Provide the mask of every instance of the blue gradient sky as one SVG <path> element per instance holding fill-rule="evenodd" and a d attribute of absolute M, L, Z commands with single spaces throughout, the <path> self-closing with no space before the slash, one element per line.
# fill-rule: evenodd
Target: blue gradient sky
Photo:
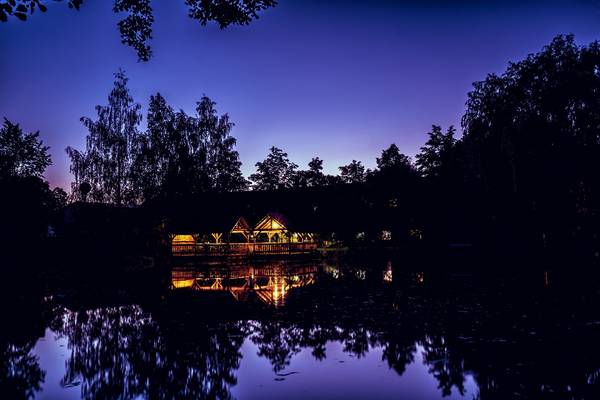
<path fill-rule="evenodd" d="M 182 1 L 154 1 L 155 16 L 153 48 L 154 56 L 149 63 L 139 63 L 133 50 L 120 44 L 116 23 L 119 19 L 111 11 L 110 1 L 87 0 L 79 13 L 51 1 L 47 14 L 36 14 L 26 24 L 15 20 L 0 25 L 0 115 L 21 123 L 27 131 L 40 130 L 42 138 L 51 148 L 54 164 L 45 174 L 52 185 L 69 186 L 69 163 L 63 149 L 69 145 L 83 149 L 86 131 L 78 119 L 82 116 L 95 117 L 94 105 L 103 104 L 112 85 L 112 75 L 120 66 L 127 72 L 133 97 L 146 108 L 149 95 L 159 90 L 174 107 L 192 113 L 196 102 L 204 93 L 216 101 L 219 112 L 228 112 L 236 125 L 234 131 L 246 176 L 254 171 L 254 163 L 263 159 L 272 144 L 286 150 L 293 161 L 304 167 L 313 155 L 323 158 L 326 171 L 337 174 L 337 167 L 357 158 L 372 168 L 380 151 L 394 141 L 409 156 L 418 151 L 431 124 L 458 125 L 471 84 L 492 72 L 502 72 L 510 60 L 518 60 L 538 50 L 558 33 L 573 33 L 581 45 L 600 38 L 600 1 L 375 1 L 333 1 L 281 0 L 279 6 L 262 14 L 260 19 L 249 26 L 220 30 L 213 26 L 203 27 L 188 18 Z"/>

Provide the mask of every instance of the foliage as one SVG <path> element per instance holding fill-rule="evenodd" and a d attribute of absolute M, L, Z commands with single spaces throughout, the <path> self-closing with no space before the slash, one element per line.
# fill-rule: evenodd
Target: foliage
<path fill-rule="evenodd" d="M 229 134 L 234 125 L 227 114 L 219 116 L 215 107 L 216 103 L 205 96 L 197 103 L 197 115 L 193 118 L 181 111 L 176 113 L 158 93 L 151 97 L 148 112 L 148 129 L 139 137 L 134 173 L 137 188 L 143 199 L 147 200 L 165 195 L 169 196 L 214 191 L 221 192 L 243 190 L 248 186 L 241 173 L 239 155 L 235 149 L 236 139 Z"/>
<path fill-rule="evenodd" d="M 348 183 L 352 184 L 365 182 L 367 175 L 370 171 L 366 170 L 360 161 L 353 160 L 349 165 L 339 167 L 341 180 L 344 183 Z"/>
<path fill-rule="evenodd" d="M 0 344 L 0 392 L 8 399 L 33 399 L 40 390 L 46 374 L 40 367 L 37 356 L 33 355 L 31 351 L 35 342 L 31 342 L 24 344 L 14 344 L 3 340 Z"/>
<path fill-rule="evenodd" d="M 197 103 L 197 123 L 201 131 L 205 135 L 207 154 L 206 159 L 208 176 L 212 190 L 223 192 L 224 191 L 235 191 L 245 189 L 248 184 L 241 174 L 241 163 L 238 152 L 234 150 L 236 143 L 236 139 L 229 134 L 234 125 L 229 119 L 229 117 L 226 113 L 219 117 L 215 108 L 216 103 L 204 95 L 199 103 Z"/>
<path fill-rule="evenodd" d="M 251 175 L 250 179 L 254 184 L 254 189 L 259 190 L 273 190 L 293 187 L 297 165 L 288 159 L 288 154 L 273 145 L 265 160 L 256 163 L 257 172 Z"/>
<path fill-rule="evenodd" d="M 139 131 L 139 125 L 142 118 L 139 104 L 133 102 L 127 87 L 127 78 L 120 70 L 115 76 L 115 85 L 109 96 L 108 106 L 97 106 L 98 121 L 82 118 L 89 131 L 86 141 L 86 150 L 81 152 L 70 147 L 66 149 L 71 161 L 71 171 L 75 177 L 71 188 L 72 198 L 86 201 L 89 195 L 89 201 L 133 205 L 159 197 L 195 194 L 208 191 L 232 191 L 246 189 L 247 183 L 241 174 L 239 156 L 235 149 L 236 139 L 229 134 L 234 125 L 226 114 L 219 116 L 215 108 L 216 103 L 205 96 L 197 103 L 196 116 L 189 116 L 183 111 L 176 112 L 159 93 L 150 97 L 146 131 Z"/>
<path fill-rule="evenodd" d="M 141 106 L 133 101 L 127 86 L 127 78 L 122 70 L 115 74 L 114 86 L 108 97 L 108 105 L 96 107 L 98 117 L 97 121 L 82 116 L 81 120 L 88 129 L 89 133 L 86 139 L 86 149 L 83 153 L 70 147 L 65 150 L 71 159 L 71 171 L 76 179 L 72 184 L 72 193 L 76 194 L 79 187 L 83 182 L 87 182 L 91 187 L 90 195 L 92 201 L 113 203 L 118 205 L 138 203 L 139 198 L 133 189 L 133 178 L 131 174 L 131 167 L 135 158 L 134 147 L 139 137 L 138 126 L 142 117 L 140 111 Z"/>
<path fill-rule="evenodd" d="M 321 187 L 337 184 L 337 177 L 323 174 L 323 160 L 318 157 L 314 157 L 308 164 L 308 170 L 300 170 L 295 173 L 293 186 L 296 188 Z"/>
<path fill-rule="evenodd" d="M 377 165 L 377 169 L 370 174 L 370 179 L 387 185 L 391 184 L 400 185 L 408 180 L 413 178 L 415 174 L 415 168 L 412 162 L 411 158 L 401 153 L 396 145 L 392 144 L 388 148 L 383 150 L 381 156 L 376 159 Z"/>
<path fill-rule="evenodd" d="M 25 134 L 19 124 L 14 124 L 5 118 L 3 125 L 0 129 L 0 177 L 22 177 L 33 176 L 41 178 L 47 166 L 51 165 L 51 158 L 48 152 L 49 147 L 43 145 L 43 143 L 39 138 L 39 131 L 33 133 Z"/>
<path fill-rule="evenodd" d="M 66 206 L 68 202 L 68 195 L 63 189 L 59 187 L 55 187 L 52 191 L 52 197 L 54 200 L 54 209 L 57 211 Z"/>
<path fill-rule="evenodd" d="M 32 241 L 46 235 L 50 221 L 66 203 L 66 194 L 60 187 L 50 191 L 48 182 L 43 180 L 43 174 L 47 166 L 51 165 L 51 158 L 48 153 L 49 147 L 45 146 L 39 138 L 39 132 L 25 134 L 19 124 L 13 124 L 5 118 L 4 123 L 0 131 L 0 191 L 3 195 L 0 199 L 0 217 L 3 227 L 0 233 L 0 241 L 8 245 L 7 248 L 18 248 L 12 244 L 22 244 L 22 238 L 26 237 Z"/>
<path fill-rule="evenodd" d="M 273 7 L 277 4 L 277 0 L 185 0 L 186 5 L 189 7 L 189 14 L 190 18 L 197 20 L 204 26 L 207 22 L 214 21 L 218 24 L 221 29 L 225 28 L 230 25 L 247 25 L 258 18 L 258 12 Z"/>
<path fill-rule="evenodd" d="M 221 29 L 225 28 L 230 25 L 247 25 L 258 18 L 258 13 L 277 4 L 277 0 L 185 0 L 189 17 L 205 25 L 211 21 L 215 21 Z M 154 15 L 150 0 L 113 0 L 113 12 L 127 14 L 118 24 L 122 43 L 131 47 L 137 52 L 139 60 L 147 61 L 152 57 L 152 52 L 148 43 L 152 37 L 152 25 L 154 21 Z M 41 0 L 0 0 L 0 21 L 5 22 L 12 16 L 26 22 L 28 13 L 33 14 L 36 9 L 42 12 L 46 12 L 47 8 Z M 67 0 L 68 7 L 79 10 L 84 0 Z"/>
<path fill-rule="evenodd" d="M 150 0 L 114 0 L 113 11 L 116 13 L 126 13 L 126 17 L 119 21 L 118 24 L 122 43 L 133 48 L 136 52 L 140 60 L 147 61 L 151 58 L 152 52 L 148 42 L 152 37 L 152 25 L 154 21 L 153 11 L 150 4 Z"/>
<path fill-rule="evenodd" d="M 3 228 L 0 233 L 0 240 L 5 244 L 7 249 L 12 247 L 7 243 L 14 243 L 20 245 L 31 243 L 47 234 L 48 226 L 54 213 L 61 208 L 60 199 L 53 196 L 57 193 L 50 190 L 48 183 L 39 177 L 33 176 L 17 177 L 0 178 L 0 191 L 3 195 L 0 199 L 0 216 Z M 24 242 L 22 238 L 26 238 L 31 242 Z"/>
<path fill-rule="evenodd" d="M 181 331 L 181 326 L 171 326 L 166 322 L 160 325 L 137 305 L 115 306 L 74 312 L 66 311 L 53 321 L 54 328 L 60 336 L 68 339 L 71 351 L 65 363 L 65 373 L 61 381 L 62 386 L 81 381 L 81 395 L 83 399 L 115 398 L 206 399 L 232 399 L 230 388 L 237 382 L 234 372 L 239 366 L 242 355 L 239 350 L 244 340 L 245 322 L 221 322 L 217 329 L 206 332 L 199 327 L 200 334 Z"/>
<path fill-rule="evenodd" d="M 424 176 L 429 178 L 436 177 L 440 177 L 443 171 L 448 169 L 453 156 L 452 152 L 456 143 L 454 136 L 457 130 L 451 125 L 444 134 L 441 127 L 437 125 L 432 125 L 431 131 L 427 133 L 428 139 L 424 146 L 420 148 L 420 152 L 416 157 L 416 163 L 418 171 Z"/>
<path fill-rule="evenodd" d="M 376 159 L 378 169 L 382 171 L 395 169 L 398 168 L 412 168 L 411 161 L 409 157 L 401 153 L 398 148 L 395 144 L 391 144 L 388 149 L 383 150 L 381 156 Z"/>
<path fill-rule="evenodd" d="M 600 125 L 600 43 L 594 42 L 587 46 L 579 47 L 575 44 L 573 36 L 558 36 L 539 53 L 530 55 L 523 61 L 511 64 L 502 76 L 491 74 L 484 81 L 476 83 L 473 91 L 469 93 L 466 112 L 462 120 L 465 144 L 472 155 L 471 173 L 480 176 L 483 184 L 490 190 L 502 193 L 510 192 L 537 203 L 558 200 L 557 196 L 561 197 L 575 210 L 582 211 L 591 204 L 579 203 L 578 198 L 591 200 L 591 192 L 597 195 L 597 173 L 600 161 L 600 135 L 598 129 Z"/>

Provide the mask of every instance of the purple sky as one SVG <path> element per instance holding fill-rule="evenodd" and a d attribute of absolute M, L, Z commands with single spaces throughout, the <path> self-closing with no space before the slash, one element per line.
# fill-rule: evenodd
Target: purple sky
<path fill-rule="evenodd" d="M 271 145 L 283 148 L 303 168 L 313 155 L 324 159 L 326 172 L 337 173 L 337 167 L 357 158 L 372 168 L 380 151 L 394 141 L 409 156 L 418 151 L 431 124 L 458 125 L 471 84 L 492 72 L 502 72 L 508 64 L 538 50 L 558 33 L 574 33 L 580 45 L 600 38 L 600 2 L 595 0 L 499 1 L 334 1 L 280 0 L 279 6 L 264 13 L 252 25 L 221 30 L 213 26 L 204 28 L 187 17 L 183 0 L 154 1 L 155 16 L 153 48 L 154 56 L 149 63 L 139 63 L 133 50 L 120 44 L 115 17 L 107 0 L 86 0 L 79 13 L 68 9 L 65 4 L 50 2 L 48 13 L 34 15 L 28 22 L 12 21 L 0 25 L 0 115 L 20 123 L 27 131 L 38 130 L 51 151 L 54 163 L 45 173 L 52 186 L 69 187 L 69 163 L 63 149 L 69 145 L 83 149 L 86 130 L 79 121 L 80 116 L 95 117 L 94 105 L 105 104 L 113 79 L 112 75 L 120 66 L 128 73 L 133 98 L 145 108 L 150 94 L 160 91 L 171 105 L 191 113 L 203 93 L 216 100 L 219 112 L 227 112 L 236 124 L 234 131 L 246 176 L 254 171 L 254 164 L 264 158 Z"/>

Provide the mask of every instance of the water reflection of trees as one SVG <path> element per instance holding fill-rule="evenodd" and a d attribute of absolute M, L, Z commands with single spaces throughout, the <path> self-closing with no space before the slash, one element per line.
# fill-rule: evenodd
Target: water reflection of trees
<path fill-rule="evenodd" d="M 248 339 L 256 346 L 258 355 L 270 361 L 274 373 L 284 374 L 300 351 L 308 350 L 316 360 L 327 359 L 327 342 L 339 342 L 344 352 L 361 358 L 375 348 L 380 349 L 383 361 L 401 376 L 411 364 L 420 358 L 437 382 L 441 394 L 465 393 L 467 378 L 471 375 L 479 387 L 480 398 L 532 398 L 557 397 L 577 399 L 592 398 L 600 391 L 600 349 L 596 344 L 599 314 L 592 305 L 597 304 L 598 292 L 576 296 L 572 290 L 551 292 L 542 287 L 522 287 L 509 285 L 460 287 L 429 275 L 427 280 L 404 279 L 405 284 L 375 282 L 368 273 L 364 277 L 349 273 L 334 278 L 330 275 L 320 277 L 317 284 L 292 291 L 284 308 L 261 307 L 253 310 L 226 297 L 230 304 L 241 307 L 232 318 L 231 309 L 213 304 L 210 316 L 206 316 L 207 309 L 187 300 L 198 297 L 197 293 L 182 294 L 176 303 L 166 302 L 162 311 L 152 317 L 139 306 L 108 307 L 76 312 L 67 311 L 56 320 L 56 331 L 68 338 L 72 353 L 67 363 L 64 385 L 81 380 L 84 398 L 229 398 L 242 357 L 241 346 Z M 381 270 L 371 273 L 381 279 Z"/>
<path fill-rule="evenodd" d="M 35 341 L 27 341 L 26 343 L 20 344 L 3 341 L 0 344 L 0 392 L 8 399 L 26 399 L 33 398 L 40 389 L 45 376 L 38 363 L 38 358 L 31 353 Z"/>
<path fill-rule="evenodd" d="M 355 280 L 336 284 L 344 289 L 326 284 L 304 289 L 302 294 L 289 299 L 286 310 L 277 319 L 254 324 L 251 339 L 258 346 L 260 355 L 269 359 L 275 372 L 282 372 L 301 349 L 310 349 L 317 360 L 326 358 L 325 344 L 329 341 L 340 342 L 345 352 L 361 358 L 374 347 L 381 348 L 383 360 L 401 376 L 414 361 L 418 350 L 422 352 L 421 357 L 429 372 L 437 380 L 441 395 L 448 396 L 454 391 L 464 395 L 467 376 L 472 376 L 479 388 L 480 398 L 562 398 L 579 399 L 596 398 L 600 392 L 600 349 L 596 342 L 600 327 L 600 316 L 596 308 L 599 293 L 584 295 L 577 293 L 577 286 L 551 292 L 534 284 L 525 285 L 503 282 L 497 287 L 446 287 L 448 283 L 428 287 L 414 281 L 412 287 L 375 288 Z"/>
<path fill-rule="evenodd" d="M 67 361 L 63 384 L 78 381 L 82 382 L 82 397 L 88 399 L 110 399 L 117 398 L 130 399 L 139 396 L 150 398 L 231 398 L 229 387 L 237 382 L 234 372 L 238 367 L 241 357 L 239 350 L 245 336 L 243 323 L 224 322 L 216 324 L 207 329 L 194 330 L 193 335 L 180 329 L 176 333 L 164 329 L 138 306 L 111 307 L 77 312 L 65 312 L 60 321 L 58 333 L 68 338 L 71 355 Z"/>
<path fill-rule="evenodd" d="M 40 391 L 46 375 L 40 366 L 38 357 L 34 354 L 33 350 L 37 340 L 44 332 L 44 322 L 41 316 L 40 299 L 37 293 L 31 293 L 25 290 L 16 293 L 6 285 L 0 285 L 0 320 L 2 324 L 0 331 L 0 396 L 4 399 L 27 399 L 35 397 L 36 393 Z"/>

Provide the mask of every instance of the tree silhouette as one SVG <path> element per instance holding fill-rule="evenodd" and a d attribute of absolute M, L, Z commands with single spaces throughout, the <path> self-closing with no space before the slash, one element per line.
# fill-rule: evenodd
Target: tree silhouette
<path fill-rule="evenodd" d="M 182 331 L 181 327 L 168 324 L 161 325 L 137 305 L 115 306 L 75 312 L 67 311 L 58 315 L 54 325 L 58 334 L 68 339 L 70 354 L 65 364 L 66 370 L 60 384 L 65 385 L 81 380 L 81 398 L 86 399 L 131 399 L 138 398 L 183 399 L 212 398 L 231 399 L 230 387 L 237 382 L 234 372 L 239 367 L 242 354 L 238 351 L 244 340 L 245 322 L 222 322 L 215 325 L 216 329 L 201 327 L 192 334 Z"/>
<path fill-rule="evenodd" d="M 381 156 L 376 159 L 377 166 L 379 170 L 383 171 L 388 170 L 399 168 L 412 168 L 411 161 L 409 157 L 401 153 L 398 148 L 395 144 L 391 144 L 388 149 L 383 150 Z"/>
<path fill-rule="evenodd" d="M 530 55 L 524 60 L 510 65 L 502 75 L 491 74 L 483 81 L 474 84 L 474 89 L 468 96 L 467 109 L 462 121 L 464 132 L 463 146 L 468 162 L 465 174 L 471 177 L 487 197 L 490 208 L 489 212 L 496 220 L 513 224 L 512 231 L 528 232 L 524 229 L 528 223 L 531 239 L 547 245 L 563 246 L 570 243 L 579 246 L 585 243 L 593 243 L 595 229 L 591 216 L 600 209 L 600 186 L 596 175 L 600 165 L 600 139 L 597 128 L 600 124 L 600 77 L 600 43 L 596 42 L 580 47 L 575 44 L 573 36 L 558 36 L 538 53 Z"/>
<path fill-rule="evenodd" d="M 87 182 L 83 182 L 79 185 L 78 190 L 78 191 L 80 195 L 83 202 L 87 202 L 87 197 L 89 193 L 91 190 L 91 185 Z"/>
<path fill-rule="evenodd" d="M 19 124 L 13 124 L 4 117 L 4 122 L 0 130 L 0 177 L 24 177 L 33 176 L 41 178 L 45 170 L 51 163 L 51 158 L 48 152 L 49 147 L 43 145 L 43 143 L 39 138 L 39 131 L 33 133 L 25 134 Z"/>
<path fill-rule="evenodd" d="M 416 155 L 416 164 L 419 171 L 423 176 L 431 178 L 440 176 L 444 171 L 448 169 L 451 158 L 453 156 L 452 151 L 456 143 L 454 136 L 456 131 L 454 127 L 450 126 L 444 134 L 441 127 L 437 125 L 432 125 L 431 131 L 427 133 L 428 139 L 424 146 L 420 148 L 420 153 Z"/>
<path fill-rule="evenodd" d="M 150 98 L 147 130 L 139 135 L 136 150 L 136 158 L 132 168 L 135 189 L 146 200 L 163 196 L 185 195 L 210 191 L 224 192 L 242 190 L 247 187 L 247 182 L 243 177 L 240 169 L 241 165 L 238 152 L 234 148 L 237 140 L 229 134 L 234 125 L 227 114 L 219 116 L 215 107 L 216 103 L 205 95 L 197 104 L 197 115 L 193 117 L 187 115 L 182 111 L 175 113 L 162 96 L 158 93 Z"/>
<path fill-rule="evenodd" d="M 234 150 L 236 143 L 236 139 L 229 134 L 234 125 L 229 119 L 229 115 L 225 114 L 219 117 L 215 108 L 213 108 L 217 104 L 204 95 L 201 100 L 197 105 L 198 121 L 200 129 L 206 133 L 207 149 L 207 168 L 212 190 L 221 192 L 242 190 L 246 188 L 248 184 L 241 174 L 241 165 L 238 152 Z"/>
<path fill-rule="evenodd" d="M 167 182 L 181 172 L 176 167 L 179 159 L 178 154 L 191 156 L 182 139 L 184 131 L 177 130 L 179 125 L 186 125 L 188 117 L 182 112 L 177 114 L 160 93 L 150 96 L 147 117 L 147 129 L 144 134 L 140 135 L 136 144 L 136 157 L 133 165 L 134 173 L 134 184 L 137 190 L 146 200 L 161 196 L 167 188 Z"/>
<path fill-rule="evenodd" d="M 114 87 L 109 96 L 108 106 L 97 106 L 98 121 L 82 118 L 89 131 L 86 141 L 86 150 L 81 152 L 70 147 L 66 149 L 71 161 L 71 171 L 75 177 L 72 186 L 72 197 L 86 201 L 88 194 L 91 201 L 130 205 L 139 204 L 147 200 L 160 197 L 195 194 L 210 191 L 220 192 L 242 190 L 247 187 L 247 182 L 241 174 L 239 155 L 235 148 L 236 140 L 230 133 L 234 125 L 227 114 L 218 115 L 214 102 L 204 95 L 197 104 L 195 116 L 189 116 L 183 111 L 175 112 L 160 93 L 150 97 L 146 132 L 138 129 L 142 118 L 139 104 L 133 102 L 127 87 L 127 79 L 121 70 L 115 74 Z M 89 190 L 83 191 L 83 185 L 89 185 Z"/>
<path fill-rule="evenodd" d="M 188 10 L 189 17 L 200 22 L 203 26 L 212 21 L 216 22 L 222 30 L 230 25 L 247 25 L 258 18 L 258 13 L 277 4 L 277 0 L 185 0 Z M 117 14 L 122 13 L 127 14 L 118 24 L 122 43 L 131 47 L 137 52 L 139 60 L 148 61 L 152 55 L 152 51 L 148 43 L 152 37 L 152 25 L 154 21 L 154 15 L 150 0 L 113 0 L 113 12 Z M 26 22 L 28 14 L 32 14 L 37 10 L 44 12 L 48 10 L 41 0 L 1 0 L 0 5 L 0 22 L 6 22 L 10 16 Z M 79 10 L 84 0 L 65 0 L 69 8 Z"/>
<path fill-rule="evenodd" d="M 383 150 L 381 156 L 376 159 L 377 169 L 367 175 L 370 181 L 382 187 L 388 187 L 388 189 L 398 188 L 412 183 L 411 181 L 415 176 L 415 170 L 411 158 L 401 153 L 396 145 L 392 144 L 388 148 Z"/>
<path fill-rule="evenodd" d="M 35 398 L 35 393 L 41 390 L 41 384 L 44 380 L 46 373 L 39 368 L 38 357 L 30 353 L 36 341 L 23 344 L 8 343 L 0 340 L 0 391 L 5 398 L 16 399 L 26 399 Z"/>
<path fill-rule="evenodd" d="M 119 70 L 115 75 L 114 85 L 108 97 L 108 105 L 96 107 L 98 117 L 97 121 L 84 117 L 80 119 L 90 132 L 86 139 L 86 150 L 82 153 L 68 146 L 66 151 L 71 160 L 71 171 L 75 178 L 72 187 L 72 193 L 76 193 L 81 183 L 86 182 L 91 185 L 90 195 L 93 201 L 114 203 L 118 205 L 127 204 L 136 204 L 139 200 L 139 195 L 133 191 L 132 177 L 130 173 L 132 164 L 134 160 L 134 146 L 139 135 L 138 126 L 141 121 L 140 105 L 134 102 L 127 86 L 127 79 L 123 71 Z"/>
<path fill-rule="evenodd" d="M 365 182 L 367 175 L 370 171 L 365 171 L 365 168 L 360 161 L 353 160 L 350 164 L 343 166 L 339 167 L 340 172 L 340 176 L 343 183 L 348 183 L 352 184 L 357 183 L 361 183 Z"/>
<path fill-rule="evenodd" d="M 0 232 L 0 241 L 6 245 L 6 249 L 18 250 L 24 243 L 18 238 L 27 237 L 30 244 L 48 233 L 48 225 L 54 213 L 64 205 L 64 192 L 60 189 L 50 190 L 49 184 L 42 179 L 45 168 L 51 164 L 51 158 L 48 153 L 48 149 L 39 138 L 39 132 L 25 134 L 18 124 L 13 124 L 5 118 L 3 126 L 0 130 L 0 192 L 4 195 L 0 196 L 0 211 L 3 228 Z"/>
<path fill-rule="evenodd" d="M 293 186 L 296 188 L 321 187 L 328 183 L 328 178 L 323 172 L 323 160 L 318 157 L 314 157 L 308 164 L 308 170 L 300 170 L 295 173 Z"/>
<path fill-rule="evenodd" d="M 254 189 L 259 190 L 274 190 L 278 189 L 289 188 L 293 186 L 296 172 L 298 166 L 288 159 L 288 154 L 278 148 L 273 146 L 264 161 L 255 163 L 258 171 L 250 176 L 250 180 L 254 182 Z"/>

